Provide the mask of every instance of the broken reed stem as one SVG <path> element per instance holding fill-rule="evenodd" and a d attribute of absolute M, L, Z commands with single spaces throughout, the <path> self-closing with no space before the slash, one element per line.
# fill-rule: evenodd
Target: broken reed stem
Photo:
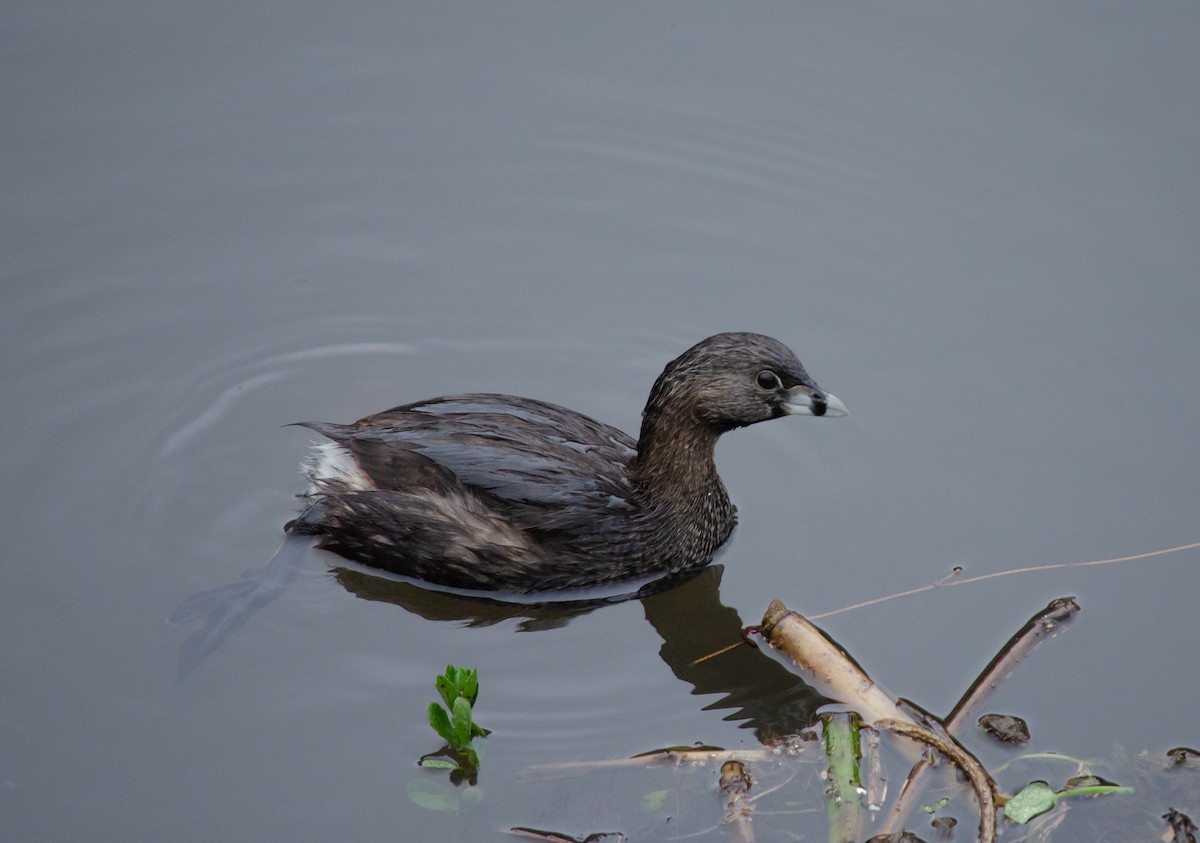
<path fill-rule="evenodd" d="M 862 839 L 864 823 L 864 808 L 861 796 L 865 791 L 862 785 L 859 765 L 860 757 L 860 719 L 852 712 L 834 712 L 822 715 L 825 752 L 827 760 L 827 784 L 825 793 L 830 843 L 859 843 Z"/>
<path fill-rule="evenodd" d="M 731 843 L 754 843 L 755 839 L 751 819 L 752 805 L 747 795 L 754 782 L 747 769 L 739 759 L 729 759 L 722 764 L 719 782 L 719 788 L 724 800 L 725 815 L 724 821 Z"/>
<path fill-rule="evenodd" d="M 772 646 L 783 651 L 799 667 L 803 679 L 825 696 L 843 703 L 857 711 L 867 723 L 886 718 L 917 723 L 910 716 L 898 708 L 891 695 L 882 690 L 849 656 L 820 630 L 804 618 L 790 610 L 779 600 L 772 600 L 763 619 L 760 631 Z"/>

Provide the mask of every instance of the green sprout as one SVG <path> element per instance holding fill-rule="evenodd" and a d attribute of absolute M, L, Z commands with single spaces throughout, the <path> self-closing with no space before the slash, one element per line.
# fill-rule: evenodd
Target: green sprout
<path fill-rule="evenodd" d="M 433 701 L 426 707 L 429 725 L 447 744 L 441 751 L 422 757 L 420 766 L 450 770 L 452 783 L 459 785 L 464 779 L 473 785 L 477 781 L 480 753 L 483 747 L 482 743 L 474 743 L 475 738 L 485 738 L 490 733 L 473 720 L 473 708 L 478 696 L 478 671 L 473 668 L 459 668 L 449 664 L 444 674 L 437 677 L 435 686 L 445 705 Z"/>

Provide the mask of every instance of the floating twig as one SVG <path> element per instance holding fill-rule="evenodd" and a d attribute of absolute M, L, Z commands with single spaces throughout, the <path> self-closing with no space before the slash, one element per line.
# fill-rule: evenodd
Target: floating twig
<path fill-rule="evenodd" d="M 600 760 L 556 762 L 534 765 L 527 768 L 527 772 L 547 777 L 584 773 L 606 769 L 637 769 L 655 766 L 698 766 L 714 763 L 724 763 L 730 760 L 778 764 L 782 759 L 798 755 L 807 744 L 800 742 L 790 742 L 783 746 L 772 748 L 726 750 L 718 747 L 673 747 L 640 754 L 632 757 Z"/>
<path fill-rule="evenodd" d="M 1188 544 L 1131 555 L 1097 560 L 1062 563 L 1054 563 L 1011 569 L 959 579 L 962 567 L 957 567 L 947 576 L 935 582 L 911 589 L 810 616 L 811 620 L 819 620 L 847 612 L 876 605 L 896 599 L 911 596 L 944 587 L 956 587 L 1013 575 L 1087 567 L 1103 566 L 1140 560 L 1200 548 L 1200 542 Z"/>
<path fill-rule="evenodd" d="M 574 837 L 563 833 L 527 827 L 513 827 L 508 831 L 514 835 L 555 843 L 615 843 L 624 843 L 626 836 L 620 832 L 602 832 L 590 834 L 583 838 Z"/>
<path fill-rule="evenodd" d="M 1004 646 L 987 666 L 945 719 L 946 730 L 951 734 L 959 734 L 961 729 L 970 720 L 989 694 L 1046 638 L 1056 634 L 1079 613 L 1080 607 L 1073 596 L 1055 599 L 1044 609 L 1033 616 Z"/>
<path fill-rule="evenodd" d="M 949 736 L 940 734 L 923 725 L 915 724 L 908 720 L 885 719 L 874 722 L 877 728 L 889 730 L 926 744 L 945 756 L 965 774 L 978 800 L 980 813 L 979 828 L 979 843 L 993 843 L 996 835 L 996 819 L 995 786 L 979 761 Z"/>
<path fill-rule="evenodd" d="M 975 712 L 993 690 L 1047 637 L 1055 634 L 1081 610 L 1074 597 L 1063 597 L 1053 601 L 1044 609 L 1035 614 L 1004 646 L 983 671 L 955 706 L 944 722 L 944 728 L 950 736 L 960 736 Z M 931 766 L 928 760 L 922 759 L 914 767 L 907 777 L 894 804 L 885 816 L 881 828 L 885 834 L 900 830 L 913 812 L 913 794 L 920 794 Z"/>

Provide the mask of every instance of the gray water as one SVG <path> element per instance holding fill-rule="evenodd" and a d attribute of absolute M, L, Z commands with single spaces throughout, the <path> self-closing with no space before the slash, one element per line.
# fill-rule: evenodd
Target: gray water
<path fill-rule="evenodd" d="M 970 576 L 1037 564 L 1105 559 L 1200 541 L 1197 360 L 1200 355 L 1200 11 L 1194 4 L 873 4 L 827 5 L 444 3 L 252 4 L 10 2 L 0 16 L 0 321 L 5 549 L 0 574 L 0 835 L 6 840 L 358 840 L 495 839 L 516 825 L 659 839 L 717 824 L 720 800 L 703 792 L 674 814 L 645 809 L 645 792 L 676 787 L 669 770 L 547 785 L 526 775 L 533 764 L 621 757 L 672 743 L 756 747 L 756 723 L 721 701 L 742 679 L 690 677 L 671 657 L 672 640 L 714 641 L 759 618 L 773 597 L 811 614 L 933 582 L 961 564 Z M 780 337 L 854 413 L 846 420 L 787 419 L 732 434 L 719 446 L 718 463 L 742 519 L 715 580 L 666 597 L 538 621 L 404 591 L 313 551 L 296 581 L 178 685 L 175 664 L 192 629 L 166 620 L 189 594 L 236 580 L 271 557 L 302 487 L 297 468 L 311 438 L 291 420 L 346 421 L 406 401 L 464 391 L 510 392 L 557 402 L 634 432 L 648 388 L 664 363 L 704 335 L 746 329 Z M 990 706 L 1028 718 L 1037 748 L 1097 759 L 1196 743 L 1200 553 L 1193 550 L 1123 564 L 1017 576 L 909 597 L 829 619 L 824 625 L 878 680 L 936 713 L 947 711 L 1001 643 L 1051 597 L 1077 594 L 1084 614 L 1019 670 Z M 456 815 L 418 807 L 406 795 L 411 781 L 444 782 L 414 763 L 440 744 L 423 720 L 434 677 L 448 662 L 481 668 L 480 722 L 493 730 L 479 783 Z"/>

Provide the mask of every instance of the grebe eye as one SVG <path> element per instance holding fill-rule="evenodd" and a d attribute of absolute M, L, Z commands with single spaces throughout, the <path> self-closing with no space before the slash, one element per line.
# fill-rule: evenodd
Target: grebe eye
<path fill-rule="evenodd" d="M 772 390 L 780 388 L 781 382 L 777 374 L 770 370 L 762 370 L 756 377 L 757 386 L 765 390 Z"/>

